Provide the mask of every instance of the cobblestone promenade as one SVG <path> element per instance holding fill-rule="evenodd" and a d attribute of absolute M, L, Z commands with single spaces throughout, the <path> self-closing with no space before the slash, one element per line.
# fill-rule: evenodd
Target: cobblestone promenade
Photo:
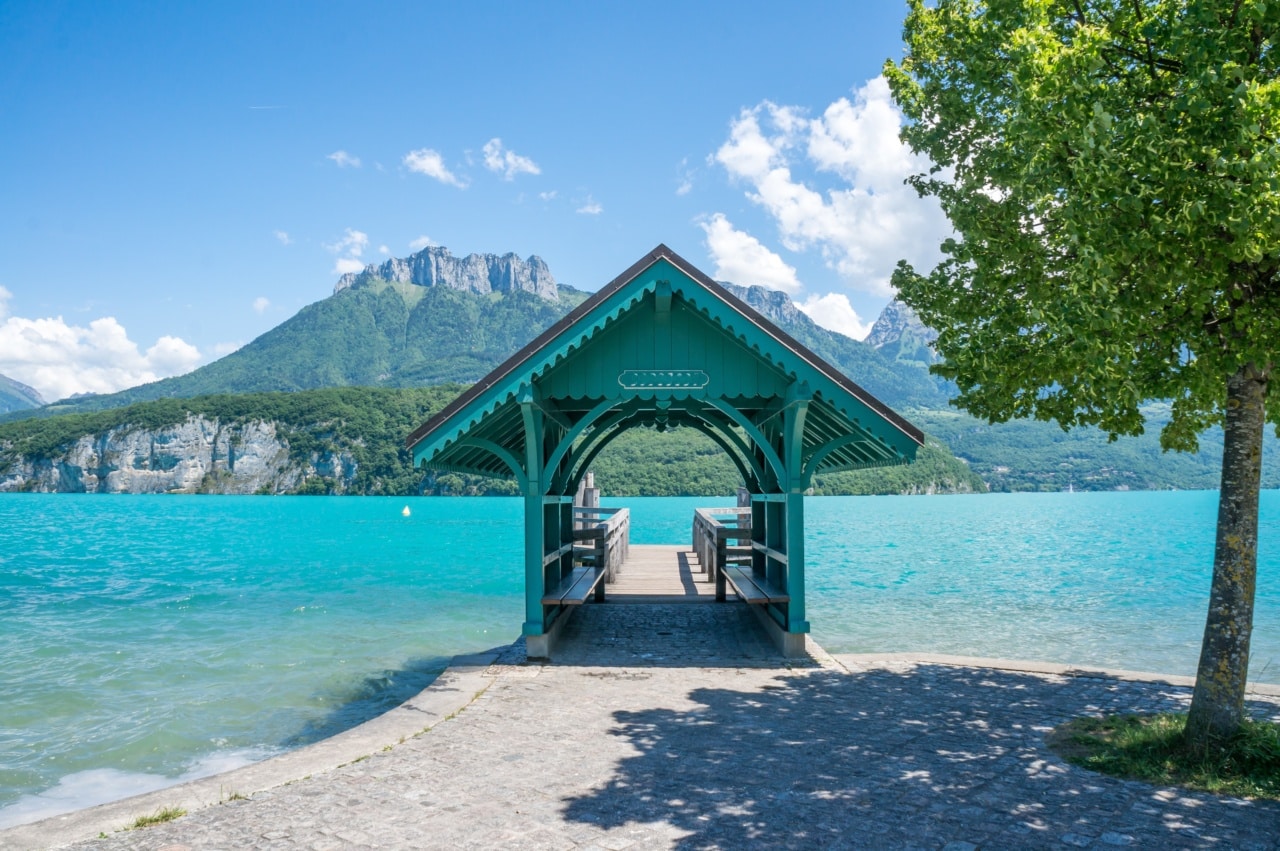
<path fill-rule="evenodd" d="M 574 848 L 933 848 L 1199 848 L 1280 849 L 1280 805 L 1181 792 L 1105 778 L 1064 764 L 1044 747 L 1044 733 L 1075 715 L 1175 709 L 1188 701 L 1188 688 L 1163 683 L 865 656 L 786 661 L 774 655 L 745 605 L 604 605 L 584 606 L 567 632 L 564 650 L 551 665 L 526 665 L 519 645 L 506 649 L 467 683 L 452 680 L 461 710 L 424 733 L 336 769 L 191 813 L 163 826 L 110 834 L 76 847 L 114 849 Z M 1251 702 L 1258 715 L 1280 716 L 1280 697 Z"/>

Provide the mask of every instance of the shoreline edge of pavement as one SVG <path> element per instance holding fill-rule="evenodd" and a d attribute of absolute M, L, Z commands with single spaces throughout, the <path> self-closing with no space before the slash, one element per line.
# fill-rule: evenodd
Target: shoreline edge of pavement
<path fill-rule="evenodd" d="M 293 751 L 226 772 L 169 786 L 158 790 L 0 830 L 0 848 L 21 851 L 62 847 L 128 829 L 138 818 L 171 807 L 190 812 L 249 796 L 358 761 L 429 731 L 466 708 L 491 686 L 495 677 L 488 671 L 511 648 L 511 644 L 477 653 L 455 656 L 445 671 L 417 695 L 385 713 L 351 729 Z M 914 652 L 829 654 L 809 638 L 806 649 L 817 662 L 851 672 L 869 669 L 929 665 L 998 670 L 1043 675 L 1166 684 L 1181 688 L 1192 688 L 1195 678 L 1066 664 Z M 1248 695 L 1280 697 L 1280 685 L 1250 684 Z"/>
<path fill-rule="evenodd" d="M 353 728 L 295 750 L 225 772 L 169 786 L 154 791 L 0 830 L 0 849 L 19 851 L 56 848 L 128 829 L 139 818 L 171 807 L 191 812 L 284 785 L 356 761 L 424 733 L 464 709 L 488 688 L 493 679 L 484 674 L 507 647 L 453 657 L 448 667 L 420 693 L 396 707 Z"/>

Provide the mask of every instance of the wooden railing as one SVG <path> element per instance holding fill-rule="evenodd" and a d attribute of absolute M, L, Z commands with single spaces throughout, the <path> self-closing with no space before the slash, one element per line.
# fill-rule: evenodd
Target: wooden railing
<path fill-rule="evenodd" d="M 706 580 L 715 582 L 715 600 L 724 602 L 729 586 L 743 602 L 774 608 L 786 605 L 791 600 L 787 590 L 768 581 L 763 570 L 758 572 L 752 565 L 752 549 L 773 552 L 762 545 L 751 541 L 751 508 L 695 509 L 693 529 L 693 547 L 697 555 Z"/>
<path fill-rule="evenodd" d="M 575 553 L 575 563 L 585 566 L 601 568 L 605 576 L 604 582 L 612 582 L 629 555 L 629 508 L 588 508 L 575 506 L 573 510 Z"/>
<path fill-rule="evenodd" d="M 705 574 L 704 581 L 714 581 L 728 564 L 750 564 L 751 528 L 751 508 L 695 508 L 692 533 L 692 546 L 697 555 L 701 571 Z"/>

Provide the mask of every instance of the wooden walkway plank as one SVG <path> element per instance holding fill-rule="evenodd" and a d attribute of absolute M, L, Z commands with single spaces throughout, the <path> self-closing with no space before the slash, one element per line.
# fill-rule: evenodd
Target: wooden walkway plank
<path fill-rule="evenodd" d="M 616 575 L 615 580 L 606 586 L 606 599 L 611 603 L 645 603 L 714 602 L 715 586 L 701 570 L 696 554 L 688 546 L 672 545 L 631 545 L 629 556 Z"/>

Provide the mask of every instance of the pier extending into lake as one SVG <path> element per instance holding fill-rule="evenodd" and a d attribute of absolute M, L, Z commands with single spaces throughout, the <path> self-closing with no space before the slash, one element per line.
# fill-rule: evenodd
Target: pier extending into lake
<path fill-rule="evenodd" d="M 748 604 L 781 654 L 795 656 L 804 654 L 804 641 L 785 633 L 786 605 L 791 598 L 781 582 L 776 564 L 786 564 L 786 556 L 752 539 L 752 510 L 749 506 L 696 508 L 693 513 L 690 545 L 631 545 L 630 540 L 630 516 L 627 508 L 599 508 L 594 505 L 573 507 L 574 541 L 563 548 L 566 553 L 572 549 L 572 559 L 562 559 L 560 552 L 547 556 L 547 566 L 560 570 L 553 589 L 543 596 L 543 604 L 573 608 L 586 603 L 644 604 L 721 603 L 740 601 Z M 548 636 L 553 644 L 572 621 L 573 611 L 559 619 Z"/>

